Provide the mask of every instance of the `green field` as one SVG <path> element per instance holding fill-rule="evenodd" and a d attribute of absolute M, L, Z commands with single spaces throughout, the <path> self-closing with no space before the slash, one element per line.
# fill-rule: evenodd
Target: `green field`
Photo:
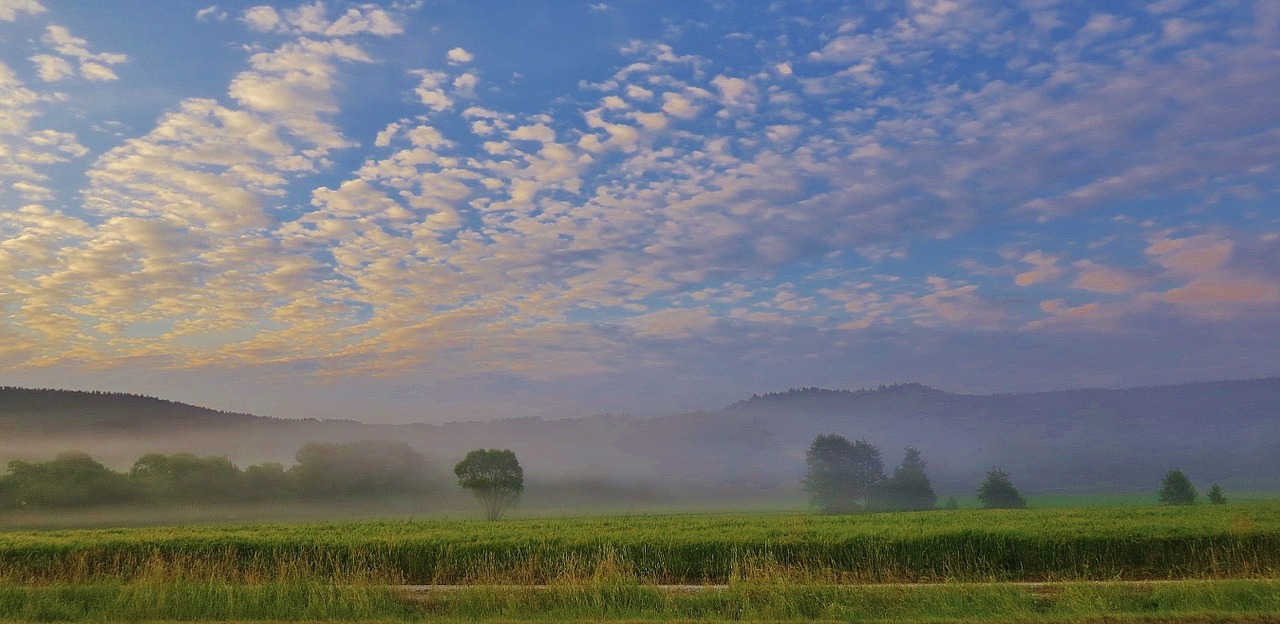
<path fill-rule="evenodd" d="M 32 621 L 435 620 L 843 620 L 1083 621 L 1107 617 L 1138 621 L 1274 621 L 1280 617 L 1280 502 L 1259 502 L 1220 506 L 1087 508 L 820 516 L 792 513 L 527 519 L 496 522 L 434 520 L 6 532 L 0 535 L 0 619 Z M 448 590 L 408 591 L 405 585 L 458 586 Z"/>

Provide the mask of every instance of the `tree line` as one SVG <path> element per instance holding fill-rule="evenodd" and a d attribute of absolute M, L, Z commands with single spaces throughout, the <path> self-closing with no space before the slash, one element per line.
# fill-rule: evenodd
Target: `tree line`
<path fill-rule="evenodd" d="M 806 454 L 806 470 L 802 485 L 813 503 L 824 514 L 884 511 L 918 511 L 936 509 L 937 498 L 925 471 L 927 465 L 918 450 L 911 446 L 906 447 L 902 463 L 886 476 L 880 450 L 864 439 L 852 441 L 835 433 L 816 436 Z M 976 493 L 983 507 L 989 509 L 1022 509 L 1028 503 L 1002 468 L 993 467 Z M 1158 501 L 1164 505 L 1188 505 L 1196 503 L 1197 493 L 1184 472 L 1174 469 L 1167 473 L 1158 492 Z M 1226 498 L 1219 484 L 1213 484 L 1207 499 L 1213 504 L 1226 504 Z M 957 509 L 958 502 L 950 496 L 942 508 Z"/>
<path fill-rule="evenodd" d="M 114 471 L 81 451 L 67 451 L 48 461 L 11 460 L 0 482 L 0 508 L 67 508 L 116 503 L 212 503 L 367 497 L 422 493 L 439 487 L 425 456 L 405 443 L 373 440 L 340 444 L 310 443 L 300 448 L 295 457 L 296 464 L 286 469 L 281 463 L 269 462 L 240 468 L 223 456 L 199 456 L 189 453 L 149 453 L 139 458 L 127 472 Z"/>

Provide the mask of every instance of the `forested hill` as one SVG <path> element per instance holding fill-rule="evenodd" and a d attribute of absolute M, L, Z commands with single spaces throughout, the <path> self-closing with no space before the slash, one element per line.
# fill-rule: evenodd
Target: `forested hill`
<path fill-rule="evenodd" d="M 882 385 L 873 389 L 837 390 L 809 387 L 756 395 L 728 406 L 725 412 L 748 413 L 768 413 L 779 410 L 815 413 L 851 413 L 872 407 L 898 406 L 916 409 L 961 408 L 967 410 L 980 407 L 990 415 L 1003 419 L 1034 421 L 1047 415 L 1107 413 L 1114 417 L 1124 416 L 1203 425 L 1206 417 L 1217 421 L 1248 421 L 1271 416 L 1280 417 L 1280 377 L 1244 380 L 1200 382 L 1124 389 L 1082 389 L 1046 392 L 969 395 L 950 393 L 917 383 Z"/>
<path fill-rule="evenodd" d="M 111 392 L 0 387 L 0 426 L 8 433 L 25 432 L 63 433 L 88 429 L 119 431 L 124 430 L 148 431 L 156 428 L 222 426 L 270 419 L 247 414 L 225 412 L 153 397 Z"/>

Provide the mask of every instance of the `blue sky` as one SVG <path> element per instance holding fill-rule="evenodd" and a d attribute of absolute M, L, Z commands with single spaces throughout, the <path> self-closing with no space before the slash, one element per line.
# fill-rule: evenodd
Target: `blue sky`
<path fill-rule="evenodd" d="M 524 415 L 649 414 L 718 407 L 750 394 L 804 385 L 851 388 L 911 380 L 965 392 L 1022 391 L 1264 376 L 1280 374 L 1280 170 L 1280 5 L 1262 0 L 1162 0 L 1121 2 L 920 0 L 851 2 L 619 2 L 163 3 L 0 0 L 0 368 L 0 384 L 127 391 L 274 416 L 425 422 Z"/>

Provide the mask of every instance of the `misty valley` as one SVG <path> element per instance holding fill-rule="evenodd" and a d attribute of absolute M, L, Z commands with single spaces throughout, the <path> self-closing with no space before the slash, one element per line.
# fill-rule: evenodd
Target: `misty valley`
<path fill-rule="evenodd" d="M 0 492 L 0 619 L 23 621 L 621 621 L 1135 621 L 1265 621 L 1280 612 L 1279 378 L 1126 389 L 979 396 L 949 393 L 913 383 L 850 391 L 806 388 L 756 395 L 718 410 L 647 418 L 612 415 L 559 419 L 526 418 L 441 424 L 377 425 L 351 420 L 291 420 L 222 412 L 156 398 L 117 393 L 0 387 L 0 451 L 8 461 Z"/>
<path fill-rule="evenodd" d="M 996 465 L 1009 474 L 1027 496 L 1142 494 L 1154 504 L 1155 488 L 1168 469 L 1183 469 L 1206 491 L 1211 483 L 1236 492 L 1271 491 L 1280 480 L 1279 378 L 1114 390 L 1090 390 L 982 396 L 947 393 L 914 383 L 848 391 L 807 388 L 753 396 L 716 411 L 646 418 L 611 415 L 562 419 L 529 418 L 436 425 L 371 425 L 352 420 L 292 420 L 226 413 L 154 398 L 123 394 L 0 388 L 0 455 L 25 474 L 71 450 L 81 453 L 63 459 L 102 472 L 103 482 L 84 503 L 133 502 L 231 503 L 383 498 L 395 514 L 411 507 L 417 514 L 464 512 L 469 504 L 450 471 L 470 449 L 512 449 L 530 482 L 523 496 L 527 508 L 602 507 L 618 510 L 772 508 L 804 505 L 805 454 L 816 436 L 831 433 L 875 445 L 888 468 L 898 464 L 906 447 L 918 449 L 937 497 L 971 500 L 988 470 Z M 190 473 L 180 485 L 174 471 Z"/>

